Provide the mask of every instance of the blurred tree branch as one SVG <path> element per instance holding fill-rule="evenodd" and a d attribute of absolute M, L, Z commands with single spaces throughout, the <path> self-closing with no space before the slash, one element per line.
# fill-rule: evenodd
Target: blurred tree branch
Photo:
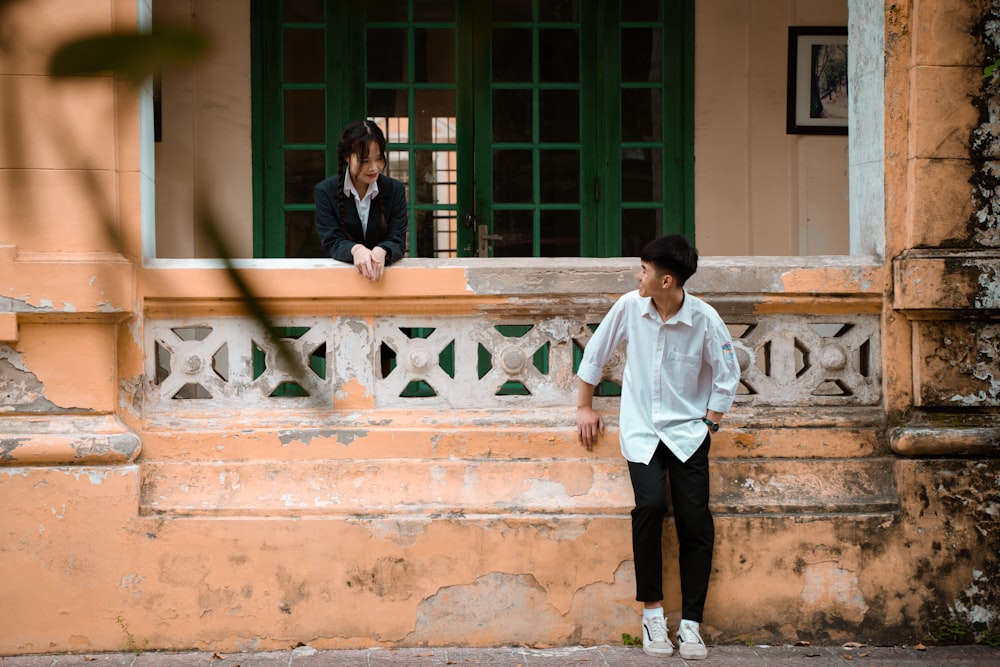
<path fill-rule="evenodd" d="M 205 33 L 187 27 L 159 26 L 154 31 L 112 32 L 81 36 L 58 46 L 49 63 L 49 73 L 55 80 L 109 74 L 139 87 L 161 70 L 174 66 L 199 62 L 211 54 L 211 40 Z M 234 265 L 232 254 L 210 202 L 200 197 L 193 212 L 195 224 L 201 229 L 216 254 L 224 263 L 227 277 L 241 296 L 248 310 L 270 336 L 286 366 L 297 374 L 305 373 L 305 362 L 297 358 L 292 348 L 272 323 L 273 319 L 265 303 L 251 288 Z M 102 225 L 115 247 L 125 253 L 114 215 L 114 208 L 107 204 L 92 170 L 82 169 L 86 188 L 98 209 Z M 15 53 L 17 39 L 16 28 L 10 20 L 10 10 L 27 0 L 0 0 L 0 55 Z M 73 151 L 72 137 L 63 136 L 60 144 Z"/>

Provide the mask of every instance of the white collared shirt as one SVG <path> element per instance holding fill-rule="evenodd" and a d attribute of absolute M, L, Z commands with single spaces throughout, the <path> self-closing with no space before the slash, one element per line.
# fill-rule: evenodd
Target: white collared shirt
<path fill-rule="evenodd" d="M 361 222 L 364 234 L 367 235 L 367 227 L 372 200 L 379 193 L 377 180 L 370 184 L 364 197 L 360 197 L 352 181 L 349 171 L 345 170 L 344 183 L 344 193 L 349 196 L 353 196 Z"/>
<path fill-rule="evenodd" d="M 636 290 L 622 296 L 611 308 L 586 346 L 577 376 L 587 384 L 597 385 L 601 380 L 603 367 L 622 341 L 627 344 L 620 410 L 619 436 L 622 454 L 629 461 L 648 464 L 661 440 L 681 461 L 685 461 L 699 448 L 708 430 L 702 420 L 708 410 L 726 413 L 731 407 L 739 384 L 740 372 L 729 331 L 716 310 L 702 300 L 687 293 L 679 311 L 664 323 L 650 297 L 641 297 Z"/>

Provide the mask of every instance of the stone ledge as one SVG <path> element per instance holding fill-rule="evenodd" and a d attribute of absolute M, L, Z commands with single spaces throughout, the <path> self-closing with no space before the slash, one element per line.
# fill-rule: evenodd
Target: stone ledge
<path fill-rule="evenodd" d="M 917 251 L 893 260 L 893 274 L 894 286 L 893 309 L 909 311 L 924 311 L 927 316 L 950 317 L 947 311 L 962 310 L 995 315 L 1000 309 L 1000 293 L 997 288 L 1000 271 L 1000 258 L 996 250 L 970 251 L 951 252 L 937 251 Z"/>
<path fill-rule="evenodd" d="M 159 416 L 143 425 L 143 459 L 160 462 L 189 461 L 236 461 L 254 457 L 267 460 L 340 460 L 399 457 L 432 460 L 455 458 L 530 459 L 601 457 L 620 458 L 618 435 L 618 401 L 602 397 L 594 402 L 599 412 L 605 416 L 606 434 L 592 455 L 586 453 L 576 440 L 575 409 L 571 406 L 538 410 L 456 410 L 444 415 L 440 410 L 304 411 L 247 411 L 217 415 Z M 885 416 L 880 408 L 755 408 L 737 407 L 723 420 L 723 429 L 713 437 L 713 456 L 752 458 L 857 458 L 889 453 L 883 437 Z M 408 442 L 404 451 L 399 448 L 402 441 Z M 803 438 L 803 429 L 808 429 L 808 439 Z"/>
<path fill-rule="evenodd" d="M 436 259 L 407 258 L 389 268 L 383 281 L 374 285 L 361 278 L 350 265 L 322 259 L 239 259 L 234 261 L 260 298 L 277 300 L 279 307 L 298 300 L 316 310 L 316 300 L 343 301 L 364 299 L 368 310 L 375 308 L 370 301 L 406 301 L 412 299 L 442 299 L 529 296 L 544 298 L 619 295 L 635 288 L 639 258 L 478 258 Z M 871 256 L 749 257 L 706 256 L 699 260 L 699 270 L 687 285 L 694 294 L 768 298 L 775 294 L 842 295 L 879 296 L 883 293 L 884 262 Z M 183 309 L 186 301 L 210 301 L 215 306 L 241 296 L 228 280 L 220 260 L 145 260 L 140 281 L 141 294 L 154 308 Z"/>
<path fill-rule="evenodd" d="M 139 436 L 125 427 L 119 420 L 111 416 L 72 416 L 68 417 L 9 417 L 0 419 L 0 466 L 118 465 L 132 463 L 137 459 L 141 450 L 141 442 Z"/>
<path fill-rule="evenodd" d="M 472 459 L 439 461 L 368 459 L 349 461 L 278 461 L 143 463 L 140 511 L 145 514 L 224 516 L 419 517 L 538 515 L 561 516 L 628 515 L 634 504 L 627 468 L 622 461 L 605 459 L 495 460 Z M 741 459 L 717 459 L 712 462 L 712 507 L 722 514 L 863 514 L 892 512 L 899 507 L 891 466 L 883 459 L 847 460 L 776 460 L 747 462 Z"/>
<path fill-rule="evenodd" d="M 132 311 L 135 285 L 135 268 L 132 262 L 119 254 L 103 252 L 84 253 L 34 252 L 19 252 L 14 245 L 0 245 L 0 284 L 5 286 L 0 292 L 0 310 L 22 314 L 26 318 L 60 316 L 67 320 L 88 319 L 120 319 Z"/>
<path fill-rule="evenodd" d="M 889 440 L 892 452 L 910 458 L 963 456 L 989 458 L 1000 458 L 1000 426 L 984 424 L 974 418 L 959 416 L 956 421 L 966 420 L 966 425 L 957 424 L 952 426 L 920 424 L 912 424 L 892 429 L 889 434 Z"/>

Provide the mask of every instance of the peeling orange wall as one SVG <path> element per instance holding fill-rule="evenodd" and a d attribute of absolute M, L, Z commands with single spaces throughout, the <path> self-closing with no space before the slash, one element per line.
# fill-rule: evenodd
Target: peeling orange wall
<path fill-rule="evenodd" d="M 58 88 L 44 75 L 45 51 L 59 39 L 95 28 L 135 26 L 136 3 L 41 0 L 2 5 L 23 38 L 0 64 L 1 135 L 0 198 L 0 519 L 0 570 L 0 609 L 17 609 L 0 630 L 0 654 L 160 649 L 263 650 L 305 643 L 318 647 L 608 643 L 638 632 L 629 535 L 630 488 L 618 448 L 614 400 L 602 399 L 610 430 L 592 455 L 573 440 L 573 405 L 545 409 L 380 409 L 361 379 L 345 382 L 329 410 L 264 410 L 250 401 L 226 411 L 182 407 L 157 413 L 145 404 L 152 392 L 147 333 L 156 320 L 207 321 L 246 314 L 244 306 L 219 265 L 142 262 L 137 92 L 104 76 Z M 944 615 L 964 623 L 975 608 L 996 622 L 998 472 L 995 408 L 951 405 L 948 392 L 977 391 L 976 364 L 939 352 L 957 331 L 980 346 L 996 328 L 996 305 L 984 305 L 980 279 L 997 254 L 954 245 L 968 209 L 961 205 L 967 165 L 959 140 L 976 120 L 968 112 L 981 52 L 970 36 L 985 0 L 886 1 L 886 263 L 850 258 L 705 258 L 690 287 L 728 313 L 749 308 L 758 316 L 881 316 L 882 403 L 848 410 L 811 405 L 734 410 L 713 443 L 713 495 L 719 535 L 704 634 L 712 642 L 911 643 Z M 405 260 L 373 287 L 346 266 L 244 262 L 237 268 L 273 312 L 282 316 L 355 317 L 367 326 L 391 317 L 600 316 L 612 299 L 634 286 L 632 260 Z M 676 621 L 680 604 L 675 565 L 666 565 L 667 613 Z M 103 212 L 123 237 L 120 253 L 98 226 Z M 668 564 L 677 559 L 670 529 L 664 542 Z M 10 99 L 46 108 L 34 117 Z"/>
<path fill-rule="evenodd" d="M 25 365 L 45 388 L 45 397 L 61 408 L 97 411 L 105 413 L 114 411 L 117 396 L 114 351 L 114 326 L 102 324 L 79 324 L 27 323 L 21 326 L 21 341 L 17 346 Z"/>

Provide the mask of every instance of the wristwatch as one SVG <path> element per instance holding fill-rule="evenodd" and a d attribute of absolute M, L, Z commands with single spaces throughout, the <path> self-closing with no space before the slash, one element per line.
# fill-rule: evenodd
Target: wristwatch
<path fill-rule="evenodd" d="M 714 433 L 718 431 L 720 427 L 719 423 L 714 422 L 707 418 L 702 418 L 703 423 L 705 423 L 708 427 L 711 432 Z"/>

